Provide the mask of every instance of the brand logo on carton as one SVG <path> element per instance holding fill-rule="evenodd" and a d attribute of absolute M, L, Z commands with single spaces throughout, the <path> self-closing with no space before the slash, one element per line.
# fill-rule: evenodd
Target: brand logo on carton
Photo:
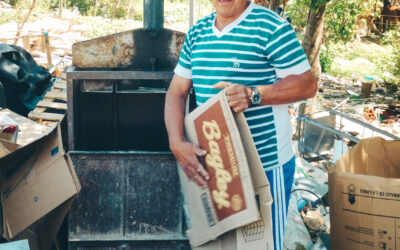
<path fill-rule="evenodd" d="M 205 158 L 205 166 L 210 176 L 208 183 L 214 207 L 216 211 L 218 219 L 221 220 L 227 217 L 243 210 L 246 208 L 238 164 L 231 137 L 224 116 L 221 105 L 218 101 L 194 121 L 199 144 L 199 146 L 207 151 Z"/>
<path fill-rule="evenodd" d="M 356 202 L 355 197 L 355 191 L 356 189 L 354 185 L 352 184 L 351 183 L 348 187 L 348 199 L 349 203 L 353 205 Z"/>

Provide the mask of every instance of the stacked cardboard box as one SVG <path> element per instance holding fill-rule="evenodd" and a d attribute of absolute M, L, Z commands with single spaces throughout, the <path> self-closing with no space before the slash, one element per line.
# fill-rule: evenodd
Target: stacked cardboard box
<path fill-rule="evenodd" d="M 8 152 L 0 158 L 1 197 L 2 205 L 3 237 L 9 240 L 21 238 L 28 238 L 31 249 L 47 250 L 51 248 L 59 228 L 68 210 L 80 189 L 80 185 L 75 173 L 74 168 L 68 155 L 64 151 L 61 139 L 61 127 L 57 125 L 50 128 L 40 136 L 29 142 L 28 144 L 20 146 L 14 143 L 1 141 L 0 148 L 6 148 Z"/>

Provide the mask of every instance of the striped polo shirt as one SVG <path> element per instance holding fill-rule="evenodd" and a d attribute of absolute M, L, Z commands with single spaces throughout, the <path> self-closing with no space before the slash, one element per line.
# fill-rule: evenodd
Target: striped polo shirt
<path fill-rule="evenodd" d="M 196 97 L 197 105 L 201 105 L 221 90 L 213 88 L 219 81 L 224 81 L 251 86 L 274 84 L 278 78 L 283 78 L 289 75 L 296 75 L 306 72 L 310 67 L 304 52 L 290 24 L 275 13 L 266 8 L 250 3 L 244 12 L 234 21 L 225 27 L 222 31 L 215 27 L 215 12 L 199 20 L 189 31 L 186 37 L 175 72 L 179 76 L 192 80 L 194 92 Z M 245 116 L 258 152 L 265 170 L 268 171 L 284 164 L 294 156 L 291 140 L 292 133 L 288 111 L 288 104 L 282 105 L 253 105 L 243 112 Z"/>

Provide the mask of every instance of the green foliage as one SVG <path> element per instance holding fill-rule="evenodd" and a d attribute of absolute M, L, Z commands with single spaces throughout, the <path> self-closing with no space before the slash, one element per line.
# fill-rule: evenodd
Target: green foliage
<path fill-rule="evenodd" d="M 335 53 L 332 52 L 337 52 L 328 46 L 322 46 L 320 53 L 320 60 L 321 68 L 322 72 L 326 72 L 330 70 L 332 66 L 333 60 L 335 57 Z"/>
<path fill-rule="evenodd" d="M 380 8 L 383 4 L 379 1 L 375 0 L 343 0 L 339 1 L 335 0 L 331 1 L 327 0 L 290 0 L 285 11 L 288 16 L 292 19 L 292 24 L 296 27 L 301 28 L 305 28 L 307 23 L 308 13 L 310 7 L 315 9 L 319 8 L 322 4 L 326 4 L 325 19 L 325 39 L 329 40 L 346 42 L 352 40 L 358 30 L 357 22 L 360 15 L 375 17 L 379 16 Z"/>
<path fill-rule="evenodd" d="M 285 10 L 285 14 L 290 17 L 292 21 L 292 25 L 301 29 L 305 28 L 306 27 L 308 15 L 306 14 L 309 12 L 310 2 L 312 0 L 293 0 L 289 1 L 287 6 Z"/>
<path fill-rule="evenodd" d="M 383 2 L 375 0 L 348 0 L 346 1 L 330 1 L 327 5 L 325 16 L 325 25 L 326 29 L 325 38 L 329 40 L 340 41 L 344 42 L 351 41 L 354 37 L 358 30 L 358 26 L 357 23 L 360 16 L 364 16 L 375 17 L 379 16 L 380 8 Z"/>
<path fill-rule="evenodd" d="M 318 9 L 325 4 L 331 1 L 329 0 L 311 0 L 310 8 L 314 9 Z"/>
<path fill-rule="evenodd" d="M 9 4 L 15 7 L 12 9 L 4 10 L 0 9 L 0 24 L 12 22 L 17 22 L 17 23 L 21 22 L 27 13 L 29 9 L 32 5 L 32 0 L 16 0 L 14 1 L 7 1 L 8 5 Z M 37 0 L 34 7 L 33 11 L 29 17 L 28 21 L 33 21 L 49 13 L 49 10 L 53 8 L 55 3 L 58 4 L 57 0 Z"/>
<path fill-rule="evenodd" d="M 101 17 L 100 17 L 79 16 L 78 19 L 79 23 L 80 23 L 86 27 L 85 36 L 89 38 L 94 38 L 103 36 L 128 30 L 132 29 L 133 26 L 132 21 L 127 21 L 119 19 L 113 20 L 112 23 L 110 19 L 105 19 Z"/>
<path fill-rule="evenodd" d="M 333 1 L 328 4 L 326 11 L 326 34 L 328 39 L 346 41 L 350 41 L 354 35 L 357 30 L 357 26 L 356 24 L 357 20 L 357 16 L 361 13 L 363 9 L 360 0 L 349 0 L 347 1 Z"/>

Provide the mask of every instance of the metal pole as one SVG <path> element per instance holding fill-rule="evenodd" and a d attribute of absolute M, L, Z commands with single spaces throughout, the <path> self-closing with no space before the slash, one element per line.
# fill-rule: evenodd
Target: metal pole
<path fill-rule="evenodd" d="M 189 11 L 189 28 L 191 28 L 193 26 L 194 22 L 194 0 L 190 0 Z"/>
<path fill-rule="evenodd" d="M 145 0 L 143 1 L 144 5 L 144 12 L 143 23 L 144 29 L 152 30 L 156 30 L 163 29 L 163 21 L 164 23 L 163 16 L 163 8 L 164 8 L 163 4 L 163 0 Z"/>

